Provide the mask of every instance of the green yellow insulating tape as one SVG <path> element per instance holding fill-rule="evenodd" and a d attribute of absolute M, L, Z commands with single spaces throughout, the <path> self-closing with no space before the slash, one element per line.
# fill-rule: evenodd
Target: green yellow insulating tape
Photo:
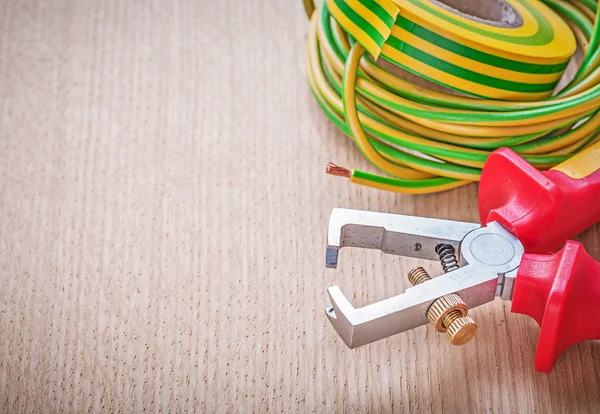
<path fill-rule="evenodd" d="M 325 0 L 312 12 L 307 51 L 307 70 L 310 87 L 320 106 L 337 127 L 352 138 L 365 157 L 388 177 L 355 170 L 348 173 L 352 182 L 392 191 L 418 193 L 441 191 L 479 180 L 481 169 L 490 152 L 500 147 L 510 147 L 540 169 L 551 168 L 598 141 L 600 130 L 600 47 L 600 27 L 597 23 L 597 3 L 592 0 L 503 0 L 505 8 L 512 9 L 509 20 L 498 23 L 468 16 L 435 0 Z M 415 85 L 384 68 L 383 59 L 421 77 L 460 93 Z M 556 94 L 555 89 L 578 45 L 585 55 L 573 80 Z M 307 11 L 311 11 L 313 4 L 305 0 Z"/>

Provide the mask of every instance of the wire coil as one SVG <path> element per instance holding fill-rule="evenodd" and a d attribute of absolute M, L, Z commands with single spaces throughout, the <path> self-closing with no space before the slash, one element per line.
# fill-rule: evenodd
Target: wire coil
<path fill-rule="evenodd" d="M 539 169 L 551 168 L 598 141 L 600 130 L 600 47 L 600 26 L 593 22 L 597 7 L 594 1 L 579 1 L 545 0 L 546 4 L 559 13 L 571 29 L 584 56 L 574 80 L 553 97 L 529 102 L 485 99 L 457 95 L 415 85 L 387 71 L 366 54 L 363 45 L 354 41 L 332 16 L 324 0 L 312 14 L 307 47 L 307 75 L 312 92 L 323 111 L 343 133 L 351 137 L 364 156 L 387 176 L 337 167 L 328 171 L 333 174 L 348 177 L 351 182 L 391 191 L 410 193 L 429 193 L 458 187 L 479 180 L 482 167 L 491 152 L 500 147 L 510 147 Z"/>

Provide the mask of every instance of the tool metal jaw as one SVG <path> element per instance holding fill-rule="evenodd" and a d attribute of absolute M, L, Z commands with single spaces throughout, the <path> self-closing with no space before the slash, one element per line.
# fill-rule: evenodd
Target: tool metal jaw
<path fill-rule="evenodd" d="M 417 286 L 410 287 L 402 294 L 356 309 L 336 285 L 327 290 L 333 305 L 325 311 L 333 326 L 348 347 L 354 348 L 427 324 L 427 309 L 439 298 L 452 293 L 459 294 L 470 309 L 491 301 L 497 296 L 510 301 L 515 277 L 524 252 L 523 246 L 517 238 L 496 221 L 483 226 L 473 223 L 346 209 L 334 209 L 330 217 L 326 255 L 326 266 L 332 268 L 337 267 L 339 249 L 343 247 L 357 247 L 381 250 L 385 253 L 408 257 L 431 260 L 439 259 L 434 249 L 441 244 L 450 244 L 459 252 L 461 267 Z"/>

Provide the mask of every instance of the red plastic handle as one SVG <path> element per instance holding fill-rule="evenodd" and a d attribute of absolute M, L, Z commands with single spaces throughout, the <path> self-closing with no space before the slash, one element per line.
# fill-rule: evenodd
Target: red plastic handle
<path fill-rule="evenodd" d="M 481 223 L 486 224 L 493 221 L 497 221 L 519 238 L 523 244 L 526 252 L 537 253 L 554 253 L 570 238 L 596 223 L 600 220 L 600 166 L 583 178 L 574 179 L 562 172 L 555 170 L 540 172 L 510 149 L 503 148 L 493 152 L 487 160 L 482 173 L 479 189 L 479 208 Z"/>
<path fill-rule="evenodd" d="M 579 342 L 600 338 L 600 264 L 590 257 L 581 244 L 573 241 L 568 241 L 562 250 L 552 255 L 540 254 L 524 254 L 514 286 L 511 312 L 525 314 L 535 319 L 541 326 L 535 360 L 535 370 L 549 372 L 560 354 L 569 347 Z"/>

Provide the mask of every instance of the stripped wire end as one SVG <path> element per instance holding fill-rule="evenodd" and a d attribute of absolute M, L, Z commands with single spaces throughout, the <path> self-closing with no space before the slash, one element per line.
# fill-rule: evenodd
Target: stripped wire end
<path fill-rule="evenodd" d="M 352 174 L 351 170 L 339 166 L 330 161 L 329 161 L 326 168 L 326 173 L 332 175 L 341 177 L 350 178 Z"/>

